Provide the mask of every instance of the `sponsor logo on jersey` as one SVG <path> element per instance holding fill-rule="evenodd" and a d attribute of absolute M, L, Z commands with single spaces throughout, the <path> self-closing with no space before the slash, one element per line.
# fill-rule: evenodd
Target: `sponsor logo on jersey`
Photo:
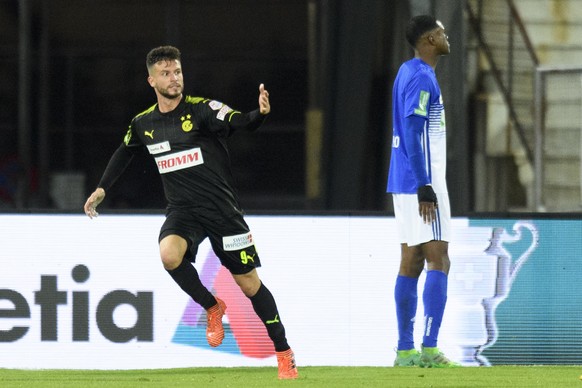
<path fill-rule="evenodd" d="M 147 146 L 149 153 L 153 155 L 165 152 L 172 150 L 171 149 L 170 143 L 167 141 L 163 141 L 165 142 L 148 145 Z"/>
<path fill-rule="evenodd" d="M 199 165 L 204 163 L 200 147 L 163 156 L 155 158 L 156 163 L 160 174 L 167 173 Z"/>
<path fill-rule="evenodd" d="M 153 141 L 153 135 L 154 131 L 153 128 L 150 132 L 146 131 L 144 131 L 144 135 L 150 137 Z"/>
<path fill-rule="evenodd" d="M 192 130 L 194 126 L 191 120 L 191 115 L 189 114 L 186 115 L 181 117 L 182 125 L 182 129 L 184 132 L 188 132 Z"/>
<path fill-rule="evenodd" d="M 219 111 L 216 116 L 219 120 L 224 121 L 225 116 L 234 110 L 229 107 L 230 106 L 224 105 Z"/>
<path fill-rule="evenodd" d="M 420 92 L 418 106 L 414 111 L 415 114 L 423 116 L 426 116 L 428 112 L 427 108 L 429 101 L 430 97 L 430 93 L 426 91 L 422 90 Z"/>
<path fill-rule="evenodd" d="M 223 237 L 223 249 L 226 251 L 234 251 L 243 249 L 254 245 L 253 238 L 251 232 L 232 236 L 227 236 Z"/>

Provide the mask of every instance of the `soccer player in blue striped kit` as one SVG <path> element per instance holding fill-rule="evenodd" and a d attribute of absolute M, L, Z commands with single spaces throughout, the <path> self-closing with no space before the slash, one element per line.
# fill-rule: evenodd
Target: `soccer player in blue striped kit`
<path fill-rule="evenodd" d="M 400 268 L 395 287 L 395 297 L 399 337 L 395 366 L 450 367 L 459 365 L 448 359 L 436 346 L 447 298 L 447 286 L 450 263 L 448 255 L 448 242 L 450 238 L 450 207 L 445 177 L 446 173 L 446 134 L 445 115 L 441 91 L 435 75 L 435 68 L 440 57 L 449 54 L 450 46 L 443 24 L 431 15 L 420 15 L 410 19 L 406 29 L 406 39 L 414 49 L 415 57 L 402 64 L 396 77 L 393 88 L 393 128 L 392 147 L 387 190 L 393 197 L 395 217 L 400 232 L 401 252 Z M 427 273 L 422 297 L 425 312 L 424 331 L 420 352 L 415 348 L 413 332 L 418 300 L 417 291 L 419 278 L 426 264 Z"/>

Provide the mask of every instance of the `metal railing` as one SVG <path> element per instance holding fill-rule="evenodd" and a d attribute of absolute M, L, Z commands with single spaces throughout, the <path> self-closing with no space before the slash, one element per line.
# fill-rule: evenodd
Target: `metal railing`
<path fill-rule="evenodd" d="M 535 211 L 582 211 L 582 67 L 537 67 L 535 75 L 534 93 L 535 97 L 535 160 L 534 203 Z M 578 135 L 580 140 L 576 141 Z"/>
<path fill-rule="evenodd" d="M 469 23 L 472 28 L 478 42 L 479 48 L 487 59 L 491 72 L 508 110 L 509 118 L 515 129 L 529 163 L 533 165 L 534 161 L 533 144 L 533 123 L 531 119 L 531 108 L 533 104 L 531 94 L 533 81 L 528 82 L 533 76 L 534 69 L 538 66 L 539 61 L 520 16 L 512 0 L 467 0 L 465 4 Z"/>

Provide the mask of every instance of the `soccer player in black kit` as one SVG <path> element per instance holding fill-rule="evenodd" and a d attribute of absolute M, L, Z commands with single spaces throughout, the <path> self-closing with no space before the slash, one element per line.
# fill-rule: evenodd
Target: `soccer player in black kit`
<path fill-rule="evenodd" d="M 222 300 L 214 296 L 201 282 L 193 263 L 200 243 L 207 237 L 220 261 L 230 272 L 244 294 L 249 298 L 256 313 L 264 324 L 276 350 L 279 379 L 295 379 L 298 375 L 293 352 L 288 344 L 273 295 L 260 280 L 256 270 L 261 264 L 234 188 L 226 140 L 236 130 L 256 130 L 263 122 L 270 111 L 269 94 L 262 83 L 259 87 L 259 109 L 243 114 L 218 101 L 183 95 L 183 77 L 180 51 L 171 45 L 153 48 L 147 55 L 148 82 L 157 95 L 157 103 L 133 118 L 122 143 L 112 156 L 95 191 L 88 198 L 84 206 L 85 213 L 91 218 L 98 216 L 96 208 L 103 200 L 107 191 L 120 176 L 136 153 L 147 152 L 154 158 L 161 176 L 167 203 L 166 217 L 159 234 L 160 255 L 164 267 L 178 285 L 207 312 L 207 340 L 210 346 L 220 346 L 224 337 L 222 318 L 227 307 Z"/>

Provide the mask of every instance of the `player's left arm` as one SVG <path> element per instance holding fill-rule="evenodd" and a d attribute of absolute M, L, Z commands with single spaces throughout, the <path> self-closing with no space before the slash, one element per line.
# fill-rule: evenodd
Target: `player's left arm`
<path fill-rule="evenodd" d="M 404 122 L 405 130 L 403 131 L 404 145 L 408 157 L 410 168 L 418 187 L 427 185 L 431 183 L 427 172 L 426 165 L 425 152 L 423 147 L 422 138 L 425 126 L 427 125 L 427 119 L 416 115 L 410 115 L 404 118 Z"/>
<path fill-rule="evenodd" d="M 242 130 L 253 131 L 257 129 L 263 124 L 271 109 L 269 99 L 269 92 L 264 88 L 264 84 L 260 84 L 259 89 L 258 108 L 249 112 L 241 112 L 230 107 L 218 101 L 212 100 L 205 100 L 206 109 L 203 114 L 203 120 L 210 131 L 220 136 L 230 136 L 234 131 Z"/>
<path fill-rule="evenodd" d="M 231 129 L 230 133 L 241 129 L 251 131 L 257 130 L 264 122 L 271 109 L 269 98 L 269 93 L 265 88 L 262 82 L 259 86 L 258 109 L 252 111 L 247 113 L 242 113 L 235 110 L 229 117 L 228 123 Z"/>
<path fill-rule="evenodd" d="M 438 203 L 436 195 L 432 187 L 429 175 L 427 169 L 427 162 L 422 137 L 428 123 L 431 96 L 434 95 L 434 90 L 430 87 L 431 83 L 426 81 L 425 77 L 416 78 L 414 87 L 409 88 L 406 98 L 413 103 L 408 105 L 412 108 L 414 108 L 404 120 L 405 131 L 403 135 L 405 147 L 407 152 L 411 171 L 417 183 L 417 193 L 419 205 L 419 214 L 425 223 L 432 223 L 436 218 L 436 210 Z"/>
<path fill-rule="evenodd" d="M 432 223 L 436 218 L 436 209 L 438 205 L 437 198 L 432 186 L 425 167 L 426 163 L 421 138 L 426 122 L 425 118 L 414 115 L 409 115 L 404 121 L 406 127 L 404 134 L 406 149 L 408 154 L 411 171 L 415 178 L 417 185 L 417 194 L 419 205 L 419 214 L 423 219 L 425 223 Z"/>

